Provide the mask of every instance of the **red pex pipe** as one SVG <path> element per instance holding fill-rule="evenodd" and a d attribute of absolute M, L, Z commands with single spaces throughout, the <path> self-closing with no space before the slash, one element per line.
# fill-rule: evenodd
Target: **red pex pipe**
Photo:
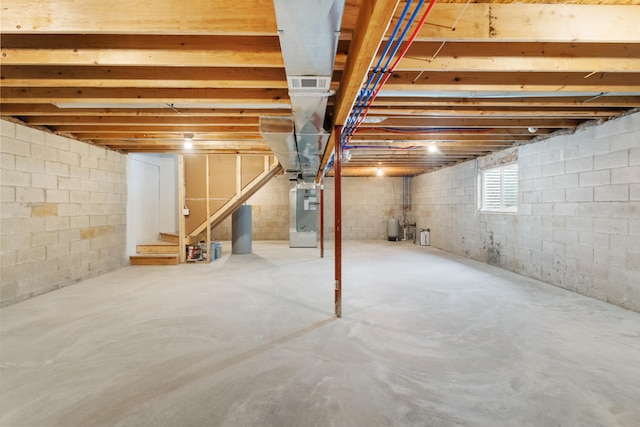
<path fill-rule="evenodd" d="M 348 143 L 353 133 L 355 133 L 368 113 L 374 100 L 377 96 L 380 90 L 388 80 L 400 61 L 406 54 L 409 48 L 414 41 L 436 2 L 436 0 L 431 0 L 425 12 L 421 18 L 418 24 L 404 48 L 386 73 L 383 79 L 373 93 L 365 110 L 351 132 L 346 143 Z"/>

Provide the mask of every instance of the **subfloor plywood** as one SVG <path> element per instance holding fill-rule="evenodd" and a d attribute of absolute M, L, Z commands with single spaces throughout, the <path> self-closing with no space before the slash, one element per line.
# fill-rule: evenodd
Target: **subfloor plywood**
<path fill-rule="evenodd" d="M 330 247 L 322 260 L 317 249 L 290 249 L 287 242 L 254 242 L 252 255 L 230 255 L 228 242 L 223 257 L 211 263 L 164 266 L 127 267 L 2 309 L 0 425 L 75 426 L 455 426 L 640 426 L 640 318 L 639 314 L 486 265 L 407 242 L 345 242 L 343 318 L 333 318 L 333 261 Z"/>

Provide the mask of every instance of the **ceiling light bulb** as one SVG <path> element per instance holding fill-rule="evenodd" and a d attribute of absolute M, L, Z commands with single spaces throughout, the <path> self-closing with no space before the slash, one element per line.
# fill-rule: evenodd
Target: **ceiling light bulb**
<path fill-rule="evenodd" d="M 378 168 L 377 171 L 377 176 L 383 176 L 384 174 L 383 170 L 380 168 Z"/>
<path fill-rule="evenodd" d="M 436 145 L 429 145 L 428 148 L 428 152 L 430 153 L 434 153 L 438 151 L 438 149 Z"/>
<path fill-rule="evenodd" d="M 183 145 L 185 149 L 191 149 L 193 146 L 192 142 L 193 136 L 192 134 L 185 134 L 184 137 L 184 143 Z"/>
<path fill-rule="evenodd" d="M 536 133 L 538 130 L 538 128 L 536 127 L 528 127 L 528 131 L 531 133 Z"/>

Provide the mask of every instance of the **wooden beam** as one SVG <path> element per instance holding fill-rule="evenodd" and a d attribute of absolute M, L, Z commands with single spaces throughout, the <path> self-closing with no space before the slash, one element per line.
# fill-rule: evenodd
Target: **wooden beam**
<path fill-rule="evenodd" d="M 288 91 L 280 89 L 156 89 L 120 88 L 46 88 L 12 87 L 4 88 L 1 94 L 2 103 L 85 103 L 124 103 L 133 105 L 140 104 L 156 104 L 165 105 L 169 103 L 179 104 L 184 103 L 225 104 L 255 104 L 267 106 L 277 104 L 289 105 Z"/>
<path fill-rule="evenodd" d="M 288 87 L 284 69 L 276 68 L 257 68 L 235 67 L 222 68 L 208 67 L 167 67 L 163 66 L 145 67 L 141 66 L 137 67 L 119 66 L 114 67 L 94 66 L 49 66 L 3 65 L 1 69 L 3 87 L 96 87 L 177 88 L 277 88 L 284 89 Z"/>
<path fill-rule="evenodd" d="M 237 133 L 241 138 L 245 135 L 253 135 L 257 138 L 263 139 L 260 135 L 258 125 L 250 126 L 207 125 L 195 124 L 174 124 L 152 125 L 141 124 L 141 125 L 131 124 L 133 125 L 106 126 L 104 125 L 60 125 L 52 126 L 55 131 L 73 133 L 84 133 L 97 132 L 106 134 L 113 133 L 152 133 L 159 134 L 166 133 L 170 134 L 181 133 L 197 133 L 226 134 Z"/>
<path fill-rule="evenodd" d="M 56 33 L 60 34 L 91 33 L 186 34 L 230 34 L 277 35 L 277 27 L 272 2 L 256 0 L 234 0 L 231 4 L 225 0 L 191 0 L 187 6 L 182 0 L 169 0 L 158 2 L 147 0 L 132 2 L 128 0 L 112 0 L 108 2 L 93 0 L 72 3 L 59 1 L 44 2 L 37 0 L 3 0 L 1 23 L 4 33 Z M 140 18 L 144 10 L 144 19 Z"/>
<path fill-rule="evenodd" d="M 189 34 L 218 35 L 277 35 L 277 27 L 272 0 L 191 0 L 187 3 L 182 0 L 165 0 L 161 2 L 146 0 L 134 2 L 127 0 L 114 0 L 107 2 L 99 0 L 85 0 L 79 2 L 28 0 L 3 0 L 2 5 L 3 12 L 0 21 L 3 33 L 14 34 L 42 33 L 65 34 L 173 34 L 182 35 Z M 359 1 L 348 1 L 345 5 L 342 21 L 343 31 L 347 37 L 354 27 L 359 7 Z"/>
<path fill-rule="evenodd" d="M 574 73 L 558 72 L 527 72 L 513 71 L 479 72 L 454 71 L 446 72 L 423 69 L 419 71 L 407 71 L 395 72 L 385 86 L 381 95 L 386 91 L 403 91 L 414 92 L 439 90 L 506 91 L 557 91 L 560 87 L 562 91 L 589 92 L 613 92 L 632 91 L 640 86 L 640 69 L 635 72 L 620 73 L 616 72 L 600 72 L 593 74 L 589 72 Z"/>
<path fill-rule="evenodd" d="M 93 125 L 106 126 L 139 126 L 143 125 L 155 126 L 196 125 L 221 126 L 238 126 L 257 127 L 259 124 L 259 118 L 255 116 L 236 117 L 232 116 L 226 117 L 221 116 L 211 117 L 181 116 L 106 116 L 102 115 L 90 116 L 82 116 L 61 115 L 57 116 L 29 116 L 22 120 L 29 125 Z"/>
<path fill-rule="evenodd" d="M 112 139 L 135 140 L 173 140 L 182 141 L 184 138 L 184 133 L 129 133 L 125 132 L 117 133 L 102 133 L 95 131 L 90 133 L 80 133 L 82 132 L 73 133 L 76 137 L 85 140 L 108 140 Z M 200 141 L 224 141 L 232 144 L 241 145 L 243 142 L 253 144 L 264 141 L 261 135 L 255 134 L 233 133 L 216 133 L 209 132 L 198 134 L 194 143 Z"/>
<path fill-rule="evenodd" d="M 3 103 L 0 112 L 1 115 L 17 116 L 46 116 L 57 115 L 80 116 L 119 116 L 154 117 L 158 116 L 175 117 L 197 116 L 214 117 L 224 116 L 245 117 L 258 117 L 264 115 L 291 115 L 291 110 L 284 108 L 272 108 L 271 110 L 267 104 L 264 108 L 235 108 L 232 106 L 225 108 L 218 107 L 214 108 L 179 108 L 172 109 L 167 105 L 163 108 L 60 108 L 54 105 L 48 104 L 19 104 Z"/>
<path fill-rule="evenodd" d="M 516 3 L 506 4 L 484 3 L 472 3 L 467 6 L 465 1 L 458 3 L 438 3 L 417 38 L 422 41 L 434 40 L 438 41 L 447 40 L 481 41 L 490 39 L 495 41 L 568 42 L 595 42 L 634 43 L 640 40 L 640 8 L 633 5 L 624 5 L 544 4 L 526 4 Z M 455 29 L 451 28 L 457 22 Z"/>
<path fill-rule="evenodd" d="M 356 26 L 350 47 L 348 59 L 345 64 L 334 112 L 334 124 L 339 125 L 344 124 L 355 102 L 362 84 L 366 77 L 396 8 L 400 1 L 396 0 L 387 1 L 383 0 L 362 1 Z M 335 145 L 335 136 L 332 132 L 322 159 L 320 170 L 326 165 Z"/>

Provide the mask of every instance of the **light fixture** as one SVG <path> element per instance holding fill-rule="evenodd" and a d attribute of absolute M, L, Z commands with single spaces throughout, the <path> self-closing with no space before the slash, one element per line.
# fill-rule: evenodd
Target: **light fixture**
<path fill-rule="evenodd" d="M 184 143 L 183 145 L 185 149 L 190 149 L 193 147 L 192 138 L 193 140 L 193 135 L 191 134 L 185 134 L 184 139 Z"/>
<path fill-rule="evenodd" d="M 538 130 L 538 128 L 536 127 L 528 127 L 528 131 L 531 133 L 536 133 Z"/>
<path fill-rule="evenodd" d="M 378 168 L 377 171 L 377 176 L 383 176 L 384 174 L 384 170 L 383 172 L 382 168 Z"/>
<path fill-rule="evenodd" d="M 436 153 L 438 150 L 437 146 L 432 144 L 433 145 L 429 145 L 427 149 L 429 153 Z"/>

